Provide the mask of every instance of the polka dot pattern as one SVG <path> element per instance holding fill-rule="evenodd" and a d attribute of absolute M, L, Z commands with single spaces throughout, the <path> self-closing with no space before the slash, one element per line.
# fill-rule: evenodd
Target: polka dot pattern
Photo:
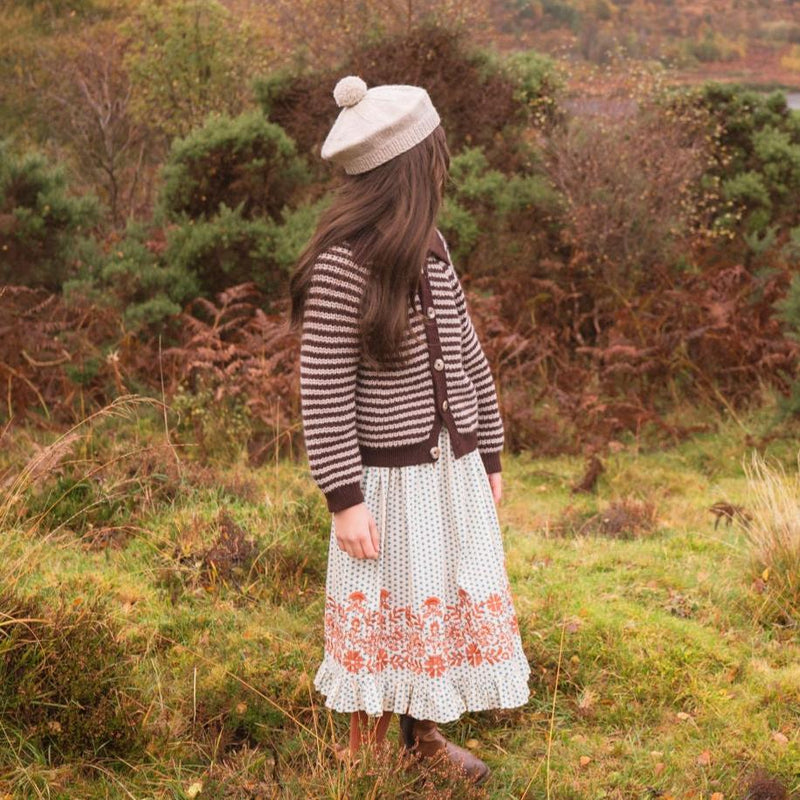
<path fill-rule="evenodd" d="M 355 559 L 339 548 L 332 519 L 326 580 L 325 651 L 313 685 L 325 696 L 325 707 L 342 712 L 361 710 L 375 717 L 388 710 L 442 723 L 456 720 L 463 712 L 523 706 L 530 696 L 528 682 L 531 670 L 523 650 L 507 576 L 501 531 L 484 464 L 477 450 L 455 458 L 446 426 L 439 434 L 440 457 L 436 462 L 398 467 L 364 466 L 361 483 L 365 501 L 378 527 L 380 542 L 378 559 Z"/>

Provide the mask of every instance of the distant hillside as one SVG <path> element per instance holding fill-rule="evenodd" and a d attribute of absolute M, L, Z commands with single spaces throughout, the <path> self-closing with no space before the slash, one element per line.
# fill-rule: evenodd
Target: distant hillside
<path fill-rule="evenodd" d="M 621 54 L 637 59 L 656 60 L 675 69 L 678 81 L 689 82 L 710 78 L 793 88 L 800 87 L 800 9 L 793 2 L 687 2 L 680 0 L 655 2 L 596 0 L 495 0 L 490 6 L 491 23 L 479 37 L 504 49 L 533 47 L 564 58 L 576 65 L 584 64 L 609 65 Z"/>

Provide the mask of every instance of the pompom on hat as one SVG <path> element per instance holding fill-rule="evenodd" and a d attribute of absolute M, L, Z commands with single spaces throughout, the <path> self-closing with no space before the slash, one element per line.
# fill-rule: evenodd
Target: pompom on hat
<path fill-rule="evenodd" d="M 381 85 L 368 89 L 366 83 L 358 76 L 347 76 L 338 81 L 333 92 L 336 103 L 342 109 L 322 146 L 321 157 L 343 166 L 346 173 L 355 174 L 365 172 L 408 150 L 426 138 L 440 124 L 441 120 L 426 91 L 420 87 L 405 85 Z"/>

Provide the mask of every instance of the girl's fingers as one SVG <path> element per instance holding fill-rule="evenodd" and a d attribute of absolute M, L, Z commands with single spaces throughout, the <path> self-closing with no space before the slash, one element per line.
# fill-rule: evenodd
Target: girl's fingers
<path fill-rule="evenodd" d="M 377 557 L 379 553 L 379 532 L 376 523 L 370 514 L 369 525 L 369 530 L 371 538 L 371 544 L 373 552 L 375 553 L 369 557 Z"/>
<path fill-rule="evenodd" d="M 352 550 L 351 555 L 356 558 L 364 558 L 365 556 L 364 549 L 360 541 L 357 540 L 352 543 Z"/>
<path fill-rule="evenodd" d="M 502 495 L 502 481 L 500 473 L 493 473 L 488 476 L 493 498 L 495 504 L 499 503 Z"/>

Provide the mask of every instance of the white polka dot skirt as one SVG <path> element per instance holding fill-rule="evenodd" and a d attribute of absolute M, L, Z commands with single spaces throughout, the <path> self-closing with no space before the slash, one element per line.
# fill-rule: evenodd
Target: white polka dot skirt
<path fill-rule="evenodd" d="M 500 526 L 484 466 L 477 450 L 455 459 L 446 426 L 439 435 L 440 458 L 434 463 L 397 467 L 363 467 L 362 485 L 365 501 L 378 527 L 380 542 L 378 559 L 356 559 L 339 548 L 331 521 L 324 618 L 324 656 L 314 678 L 314 685 L 325 697 L 325 706 L 341 713 L 362 710 L 373 717 L 391 711 L 441 723 L 453 721 L 464 712 L 517 707 L 528 702 L 530 666 L 524 653 L 507 576 Z"/>

